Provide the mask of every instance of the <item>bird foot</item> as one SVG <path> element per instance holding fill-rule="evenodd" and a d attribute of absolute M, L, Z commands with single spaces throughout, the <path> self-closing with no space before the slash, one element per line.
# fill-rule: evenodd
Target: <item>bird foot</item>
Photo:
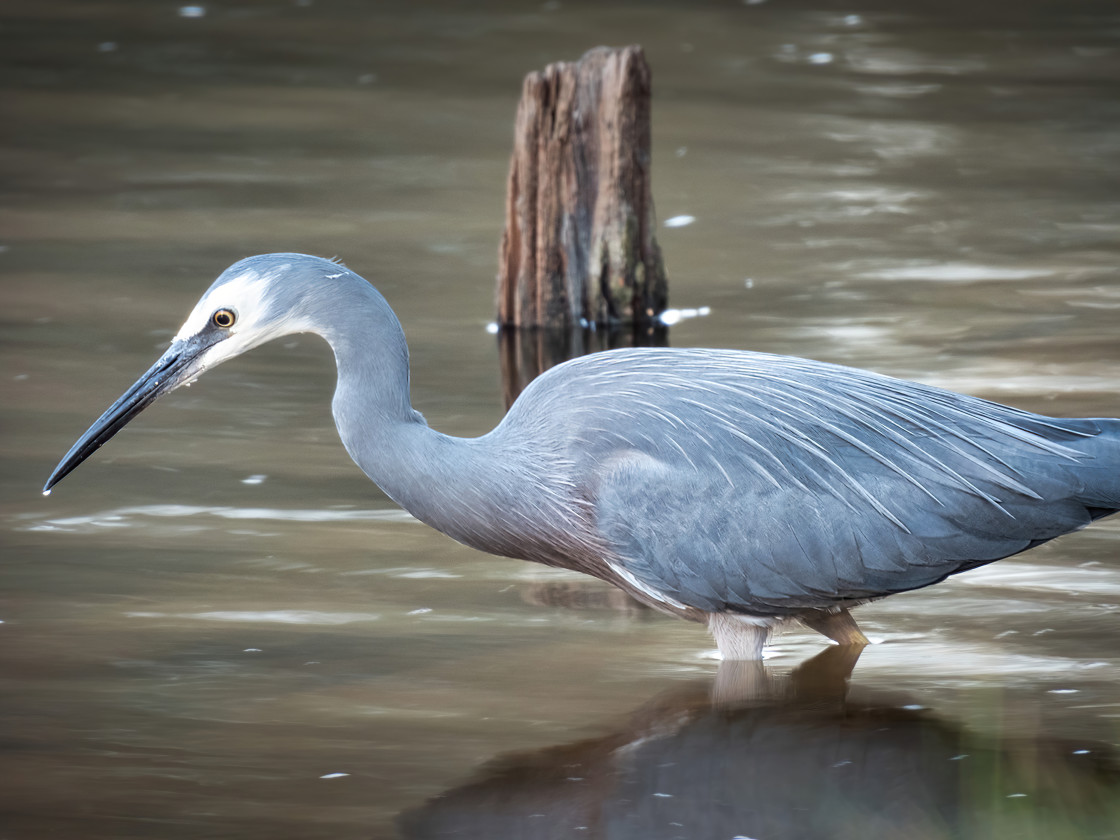
<path fill-rule="evenodd" d="M 843 608 L 836 612 L 820 612 L 800 616 L 800 620 L 809 628 L 835 641 L 841 645 L 856 645 L 862 647 L 871 643 L 860 629 L 848 610 Z"/>

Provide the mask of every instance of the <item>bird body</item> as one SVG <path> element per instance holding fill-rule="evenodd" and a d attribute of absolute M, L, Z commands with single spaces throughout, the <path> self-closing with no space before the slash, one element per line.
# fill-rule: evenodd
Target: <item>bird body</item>
<path fill-rule="evenodd" d="M 78 441 L 47 483 L 51 487 L 157 396 L 198 376 L 203 370 L 281 334 L 315 331 L 328 341 L 336 358 L 339 376 L 332 408 L 341 439 L 352 458 L 390 497 L 425 523 L 476 549 L 588 573 L 612 583 L 659 610 L 709 624 L 726 658 L 758 658 L 769 627 L 796 618 L 844 643 L 865 641 L 846 610 L 864 601 L 924 586 L 1037 545 L 1120 509 L 1120 419 L 1055 419 L 928 386 L 822 362 L 744 351 L 689 349 L 625 349 L 576 358 L 546 372 L 529 385 L 492 432 L 474 439 L 453 438 L 431 429 L 410 404 L 408 356 L 403 330 L 383 297 L 363 279 L 338 264 L 305 255 L 275 254 L 246 259 L 228 269 L 202 298 L 165 356 Z"/>

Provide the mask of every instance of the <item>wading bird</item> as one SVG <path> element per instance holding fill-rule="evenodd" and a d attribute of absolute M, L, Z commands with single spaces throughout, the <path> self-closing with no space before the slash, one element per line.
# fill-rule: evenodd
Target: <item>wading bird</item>
<path fill-rule="evenodd" d="M 228 359 L 285 334 L 311 332 L 326 339 L 339 369 L 332 410 L 342 442 L 357 465 L 406 511 L 461 543 L 488 552 L 583 572 L 614 584 L 651 608 L 708 624 L 725 659 L 759 659 L 771 628 L 795 619 L 845 645 L 867 643 L 848 610 L 866 601 L 922 586 L 1039 545 L 1120 509 L 1120 419 L 1054 419 L 944 390 L 832 364 L 753 352 L 700 349 L 621 349 L 578 358 L 553 368 L 531 382 L 493 432 L 470 440 L 433 431 L 410 403 L 408 351 L 402 327 L 384 298 L 364 279 L 338 263 L 306 255 L 272 254 L 243 259 L 224 272 L 201 298 L 164 355 L 81 437 L 49 477 L 46 492 L 153 401 Z"/>

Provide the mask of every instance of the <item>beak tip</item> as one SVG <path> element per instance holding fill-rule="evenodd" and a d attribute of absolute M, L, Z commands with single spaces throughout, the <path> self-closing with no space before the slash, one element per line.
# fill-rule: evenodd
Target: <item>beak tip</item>
<path fill-rule="evenodd" d="M 43 496 L 49 496 L 53 488 L 61 478 L 55 475 L 57 474 L 52 474 L 43 487 L 42 492 Z"/>
<path fill-rule="evenodd" d="M 42 493 L 45 497 L 50 495 L 54 487 L 73 471 L 74 468 L 80 464 L 82 459 L 74 463 L 69 456 L 53 470 L 42 489 Z"/>

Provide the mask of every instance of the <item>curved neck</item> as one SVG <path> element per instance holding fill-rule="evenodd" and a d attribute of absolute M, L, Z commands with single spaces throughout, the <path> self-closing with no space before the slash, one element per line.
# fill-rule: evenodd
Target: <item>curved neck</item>
<path fill-rule="evenodd" d="M 457 500 L 472 477 L 484 482 L 488 460 L 476 458 L 470 441 L 449 437 L 432 430 L 410 402 L 409 355 L 403 329 L 382 294 L 361 278 L 349 273 L 338 279 L 330 294 L 322 296 L 331 311 L 315 313 L 312 320 L 334 353 L 338 374 L 332 409 L 339 435 L 350 457 L 389 497 L 418 518 L 445 532 L 453 532 L 451 521 L 462 517 Z"/>
<path fill-rule="evenodd" d="M 410 398 L 409 354 L 402 326 L 381 294 L 361 278 L 349 274 L 341 278 L 329 295 L 323 295 L 332 311 L 315 316 L 316 330 L 328 342 L 335 356 L 338 377 L 331 408 L 342 443 L 355 463 L 396 502 L 413 513 L 414 481 L 413 461 L 426 459 L 441 436 L 429 428 L 421 414 L 412 408 Z"/>
<path fill-rule="evenodd" d="M 556 487 L 549 487 L 558 473 L 554 455 L 530 452 L 528 445 L 512 443 L 500 429 L 476 440 L 451 437 L 432 430 L 410 403 L 408 350 L 402 328 L 382 295 L 357 275 L 347 274 L 328 295 L 331 313 L 317 313 L 311 320 L 335 353 L 339 376 L 332 406 L 340 437 L 352 459 L 388 496 L 419 519 L 465 544 L 491 552 L 550 562 L 581 515 L 577 505 Z M 536 506 L 527 509 L 521 497 L 528 491 L 540 497 Z"/>
<path fill-rule="evenodd" d="M 374 287 L 355 275 L 347 274 L 326 299 L 330 308 L 330 313 L 321 313 L 313 320 L 321 326 L 316 330 L 329 344 L 334 354 L 338 371 L 338 382 L 332 408 L 340 431 L 347 431 L 357 441 L 369 434 L 402 422 L 423 424 L 423 418 L 410 406 L 409 355 L 403 329 L 385 299 Z M 344 443 L 349 451 L 351 446 L 344 435 Z"/>

